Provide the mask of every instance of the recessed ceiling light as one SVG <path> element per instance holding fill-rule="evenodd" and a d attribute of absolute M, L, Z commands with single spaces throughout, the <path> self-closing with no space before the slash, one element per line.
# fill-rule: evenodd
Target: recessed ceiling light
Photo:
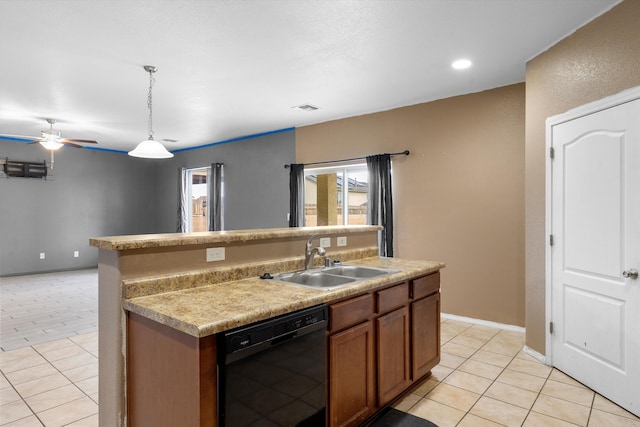
<path fill-rule="evenodd" d="M 469 68 L 472 64 L 470 60 L 466 59 L 460 59 L 455 61 L 454 61 L 451 66 L 455 69 L 464 69 Z"/>

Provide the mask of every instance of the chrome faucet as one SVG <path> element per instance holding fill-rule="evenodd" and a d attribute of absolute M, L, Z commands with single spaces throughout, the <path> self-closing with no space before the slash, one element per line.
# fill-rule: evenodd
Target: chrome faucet
<path fill-rule="evenodd" d="M 313 266 L 313 259 L 315 254 L 318 254 L 320 256 L 325 256 L 325 249 L 321 246 L 316 247 L 314 248 L 312 244 L 312 240 L 319 234 L 315 234 L 310 237 L 306 243 L 305 252 L 305 270 L 311 269 Z"/>

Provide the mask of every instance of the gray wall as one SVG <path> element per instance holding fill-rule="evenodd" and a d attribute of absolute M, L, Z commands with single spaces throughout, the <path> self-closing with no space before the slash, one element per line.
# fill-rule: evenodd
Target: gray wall
<path fill-rule="evenodd" d="M 171 160 L 134 159 L 122 153 L 64 148 L 55 154 L 55 167 L 48 180 L 0 177 L 0 276 L 96 267 L 98 251 L 88 245 L 88 238 L 115 235 L 172 232 L 176 230 L 177 209 L 178 167 L 202 167 L 217 162 L 225 163 L 226 229 L 287 227 L 288 199 L 288 170 L 282 166 L 295 161 L 295 131 L 289 130 L 178 153 Z M 41 146 L 0 140 L 0 158 L 24 161 L 49 161 L 49 154 Z M 45 252 L 47 258 L 39 260 L 40 252 Z M 80 258 L 72 257 L 75 250 L 80 252 Z"/>
<path fill-rule="evenodd" d="M 55 155 L 55 167 L 47 180 L 0 177 L 0 276 L 92 267 L 97 265 L 98 250 L 88 245 L 88 238 L 107 235 L 148 233 L 154 231 L 154 201 L 153 196 L 155 164 L 139 162 L 123 154 L 63 147 Z M 49 161 L 49 153 L 37 144 L 0 141 L 0 157 L 23 161 Z M 79 258 L 73 258 L 73 251 L 79 251 Z M 46 253 L 44 261 L 39 258 L 40 252 Z"/>
<path fill-rule="evenodd" d="M 213 162 L 224 163 L 225 207 L 225 230 L 231 230 L 253 228 L 287 227 L 289 206 L 288 170 L 283 165 L 295 162 L 295 131 L 289 130 L 177 153 L 173 159 L 159 164 L 157 175 L 157 232 L 175 232 L 177 222 L 178 190 L 178 167 L 192 168 L 209 166 Z"/>

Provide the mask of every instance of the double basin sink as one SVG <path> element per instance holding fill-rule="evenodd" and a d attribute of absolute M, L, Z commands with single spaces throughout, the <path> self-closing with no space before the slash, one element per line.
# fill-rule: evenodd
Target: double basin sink
<path fill-rule="evenodd" d="M 273 276 L 273 280 L 315 288 L 328 290 L 370 279 L 380 277 L 399 272 L 399 270 L 386 269 L 345 264 L 345 265 L 334 266 L 300 271 L 289 273 L 284 273 Z"/>

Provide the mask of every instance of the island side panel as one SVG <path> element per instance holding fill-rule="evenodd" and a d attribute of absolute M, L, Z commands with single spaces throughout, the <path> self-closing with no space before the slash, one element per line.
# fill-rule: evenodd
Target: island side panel
<path fill-rule="evenodd" d="M 98 322 L 99 326 L 98 338 L 99 342 L 99 427 L 105 427 L 122 426 L 126 425 L 126 416 L 125 397 L 122 391 L 124 386 L 125 350 L 123 339 L 124 312 L 122 308 L 122 278 L 118 264 L 119 260 L 119 252 L 100 249 L 99 254 L 99 288 L 98 292 L 99 304 Z"/>
<path fill-rule="evenodd" d="M 127 330 L 128 351 L 127 376 L 127 391 L 128 423 L 129 427 L 152 426 L 213 427 L 217 426 L 216 359 L 215 335 L 199 339 L 180 332 L 133 313 L 128 313 Z"/>

